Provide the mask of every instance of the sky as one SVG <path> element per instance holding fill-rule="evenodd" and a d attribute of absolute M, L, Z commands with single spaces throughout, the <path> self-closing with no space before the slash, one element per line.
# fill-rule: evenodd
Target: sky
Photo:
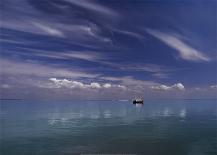
<path fill-rule="evenodd" d="M 41 99 L 130 99 L 134 97 L 155 98 L 216 98 L 217 94 L 217 1 L 212 0 L 94 0 L 5 0 L 1 2 L 0 60 L 1 72 L 0 98 Z"/>

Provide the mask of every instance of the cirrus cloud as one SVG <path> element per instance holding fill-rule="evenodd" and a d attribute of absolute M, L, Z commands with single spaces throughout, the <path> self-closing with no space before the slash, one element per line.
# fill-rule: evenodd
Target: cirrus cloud
<path fill-rule="evenodd" d="M 196 49 L 187 44 L 177 37 L 175 35 L 161 32 L 150 29 L 146 29 L 146 32 L 158 39 L 170 47 L 176 50 L 179 54 L 182 59 L 190 61 L 210 61 L 210 58 L 203 53 L 203 52 Z"/>

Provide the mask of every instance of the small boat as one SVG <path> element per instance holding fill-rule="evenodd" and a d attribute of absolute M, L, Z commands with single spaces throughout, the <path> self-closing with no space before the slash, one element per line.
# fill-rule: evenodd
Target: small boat
<path fill-rule="evenodd" d="M 133 104 L 143 104 L 144 103 L 143 99 L 139 98 L 140 99 L 135 99 L 133 100 Z"/>

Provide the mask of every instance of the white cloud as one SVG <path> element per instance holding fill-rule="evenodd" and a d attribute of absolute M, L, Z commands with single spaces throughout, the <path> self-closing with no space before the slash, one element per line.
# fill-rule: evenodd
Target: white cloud
<path fill-rule="evenodd" d="M 90 47 L 99 48 L 96 41 L 102 43 L 105 45 L 109 44 L 110 45 L 112 41 L 109 36 L 103 35 L 102 31 L 105 31 L 100 26 L 89 20 L 85 18 L 72 19 L 73 22 L 67 21 L 69 22 L 64 22 L 65 18 L 59 18 L 60 16 L 58 15 L 53 18 L 50 17 L 51 14 L 47 14 L 42 11 L 42 13 L 39 8 L 35 8 L 33 4 L 28 2 L 25 0 L 19 0 L 19 3 L 13 0 L 4 1 L 4 20 L 1 21 L 1 27 L 7 29 L 16 30 L 33 34 L 34 35 L 44 35 L 48 36 L 61 37 L 65 39 L 69 39 L 71 43 L 86 47 Z M 73 4 L 67 3 L 63 5 L 58 3 L 54 2 L 48 4 L 48 7 L 52 7 L 55 6 L 55 8 L 62 12 L 64 16 L 70 14 L 72 14 L 66 10 L 72 8 L 72 4 L 83 8 L 71 13 L 75 16 L 81 14 L 79 13 L 83 13 L 84 9 L 89 10 L 89 14 L 94 14 L 97 19 L 102 16 L 104 18 L 100 18 L 100 20 L 106 20 L 106 16 L 108 21 L 116 19 L 119 15 L 112 10 L 108 9 L 108 8 L 98 4 L 99 3 L 91 1 L 75 0 L 66 0 Z M 33 39 L 28 39 L 31 41 L 37 42 L 37 40 Z"/>
<path fill-rule="evenodd" d="M 112 30 L 126 35 L 139 39 L 140 40 L 141 40 L 145 39 L 146 38 L 142 35 L 138 33 L 130 31 L 124 30 L 120 29 L 122 30 L 118 29 L 114 29 Z"/>
<path fill-rule="evenodd" d="M 167 90 L 171 88 L 171 87 L 164 85 L 161 85 L 157 86 L 151 86 L 151 89 L 162 90 Z"/>
<path fill-rule="evenodd" d="M 87 35 L 96 41 L 96 40 L 104 42 L 112 42 L 112 40 L 110 38 L 100 35 L 101 31 L 102 31 L 100 27 L 95 24 L 91 23 L 87 24 L 89 25 L 75 25 L 73 28 L 75 32 L 76 33 L 77 33 L 83 36 L 85 40 L 86 38 L 87 40 Z"/>
<path fill-rule="evenodd" d="M 118 82 L 122 82 L 120 83 L 126 86 L 139 86 L 137 85 L 142 86 L 147 86 L 156 85 L 157 83 L 153 81 L 140 80 L 133 78 L 135 77 L 129 76 L 126 76 L 122 77 L 101 77 L 101 79 L 111 81 Z"/>
<path fill-rule="evenodd" d="M 158 78 L 168 78 L 169 76 L 169 74 L 167 73 L 155 73 L 151 75 Z"/>
<path fill-rule="evenodd" d="M 7 89 L 11 88 L 11 86 L 7 84 L 3 84 L 2 83 L 1 88 Z"/>
<path fill-rule="evenodd" d="M 181 83 L 176 83 L 178 84 L 174 84 L 172 87 L 172 88 L 176 88 L 180 90 L 184 90 L 185 88 L 183 84 Z"/>
<path fill-rule="evenodd" d="M 104 88 L 105 89 L 114 88 L 124 90 L 126 90 L 126 87 L 121 85 L 110 84 L 108 83 L 102 84 L 95 82 L 93 82 L 89 84 L 85 84 L 81 82 L 77 81 L 75 81 L 64 79 L 50 78 L 49 80 L 54 84 L 53 87 L 50 85 L 47 87 L 52 88 L 71 88 L 88 89 L 100 89 Z"/>
<path fill-rule="evenodd" d="M 95 83 L 91 83 L 90 86 L 92 88 L 97 88 L 95 89 L 101 88 L 101 85 L 99 83 L 93 82 Z"/>
<path fill-rule="evenodd" d="M 146 33 L 147 32 L 153 36 L 160 40 L 170 47 L 174 49 L 178 52 L 179 52 L 180 57 L 185 60 L 192 61 L 210 61 L 210 58 L 206 56 L 203 52 L 196 49 L 185 43 L 174 35 L 170 34 L 168 34 L 153 30 L 149 29 L 146 29 Z"/>
<path fill-rule="evenodd" d="M 217 89 L 217 85 L 211 85 L 210 88 L 215 89 Z"/>
<path fill-rule="evenodd" d="M 197 91 L 203 90 L 199 87 L 195 87 L 197 88 L 192 88 Z"/>
<path fill-rule="evenodd" d="M 107 83 L 102 86 L 105 88 L 110 88 L 111 86 L 111 84 Z"/>
<path fill-rule="evenodd" d="M 117 85 L 117 87 L 122 89 L 125 90 L 126 90 L 126 87 L 121 85 Z"/>
<path fill-rule="evenodd" d="M 82 83 L 77 81 L 72 81 L 65 79 L 61 80 L 54 78 L 50 78 L 49 80 L 53 82 L 57 88 L 63 87 L 78 88 L 83 88 L 86 86 Z"/>
<path fill-rule="evenodd" d="M 32 24 L 46 33 L 54 36 L 60 37 L 64 37 L 63 31 L 62 33 L 61 31 L 56 29 L 44 24 L 37 22 L 32 22 Z"/>
<path fill-rule="evenodd" d="M 92 11 L 98 12 L 100 14 L 109 15 L 107 16 L 117 17 L 118 15 L 117 13 L 112 10 L 108 8 L 93 2 L 94 1 L 80 0 L 65 0 L 69 2 L 70 2 L 75 5 L 79 6 Z"/>
<path fill-rule="evenodd" d="M 141 71 L 143 71 L 155 73 L 164 72 L 172 71 L 175 70 L 171 68 L 166 66 L 154 64 L 132 64 L 124 65 L 116 64 L 116 67 L 117 65 L 120 69 L 125 70 Z M 115 67 L 115 64 L 114 65 Z"/>
<path fill-rule="evenodd" d="M 102 77 L 100 78 L 107 81 L 118 82 L 122 85 L 126 86 L 129 90 L 129 88 L 134 91 L 138 91 L 142 92 L 142 90 L 145 90 L 143 89 L 148 88 L 153 85 L 155 85 L 159 84 L 153 81 L 149 81 L 136 79 L 133 77 L 129 76 L 126 76 L 122 77 Z"/>
<path fill-rule="evenodd" d="M 103 63 L 102 59 L 103 60 L 106 59 L 106 56 L 98 52 L 90 51 L 56 51 L 40 50 L 28 48 L 21 48 L 25 50 L 25 51 L 27 50 L 30 52 L 22 52 L 22 55 L 28 56 L 33 55 L 39 57 L 51 59 L 63 59 L 67 60 L 74 59 L 79 59 L 89 61 Z"/>
<path fill-rule="evenodd" d="M 158 85 L 152 86 L 149 88 L 156 90 L 167 90 L 165 91 L 170 90 L 185 90 L 185 88 L 183 84 L 181 83 L 177 83 L 171 86 L 163 85 Z"/>
<path fill-rule="evenodd" d="M 88 78 L 94 78 L 100 75 L 96 74 L 93 74 L 82 71 L 78 71 L 78 69 L 67 69 L 62 67 L 54 66 L 50 66 L 41 64 L 34 62 L 23 62 L 5 59 L 0 59 L 0 65 L 2 66 L 1 71 L 2 74 L 19 75 L 29 76 L 42 77 L 50 77 L 54 76 L 58 77 L 62 77 L 81 78 L 81 77 Z"/>
<path fill-rule="evenodd" d="M 68 58 L 74 58 L 81 59 L 89 61 L 93 61 L 94 62 L 100 59 L 101 59 L 101 58 L 100 54 L 99 54 L 92 52 L 86 52 L 86 54 L 83 50 L 83 52 L 71 52 L 65 53 L 62 55 Z"/>

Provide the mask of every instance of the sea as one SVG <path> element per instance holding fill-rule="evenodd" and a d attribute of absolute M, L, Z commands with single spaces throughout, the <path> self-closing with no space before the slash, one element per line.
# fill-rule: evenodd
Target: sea
<path fill-rule="evenodd" d="M 133 105 L 132 101 L 124 100 L 105 101 L 95 100 L 40 101 L 22 100 L 0 100 L 0 155 L 53 155 L 102 154 L 107 154 L 160 155 L 217 155 L 217 99 L 156 99 L 154 100 L 145 100 L 144 105 Z"/>

